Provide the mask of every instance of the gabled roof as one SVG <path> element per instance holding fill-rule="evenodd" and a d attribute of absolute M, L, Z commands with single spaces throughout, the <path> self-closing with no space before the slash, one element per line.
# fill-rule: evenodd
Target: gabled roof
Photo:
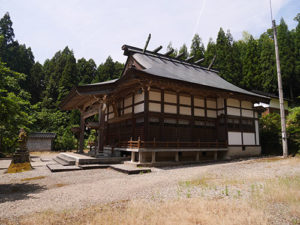
<path fill-rule="evenodd" d="M 256 97 L 268 99 L 268 97 L 251 92 L 238 87 L 228 82 L 222 78 L 218 75 L 217 71 L 213 70 L 209 70 L 196 64 L 169 57 L 162 54 L 155 53 L 148 51 L 143 52 L 143 50 L 130 46 L 125 45 L 122 47 L 125 55 L 131 55 L 137 63 L 143 67 L 143 71 L 150 74 L 160 77 L 176 80 L 197 84 L 209 87 L 221 89 L 229 91 L 248 95 Z"/>

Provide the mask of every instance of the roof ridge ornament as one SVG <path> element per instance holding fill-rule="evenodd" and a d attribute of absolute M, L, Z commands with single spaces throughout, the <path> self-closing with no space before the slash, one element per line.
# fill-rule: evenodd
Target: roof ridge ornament
<path fill-rule="evenodd" d="M 149 42 L 151 38 L 151 33 L 149 33 L 148 38 L 146 42 L 145 46 L 143 50 L 143 52 L 144 54 L 148 46 Z"/>

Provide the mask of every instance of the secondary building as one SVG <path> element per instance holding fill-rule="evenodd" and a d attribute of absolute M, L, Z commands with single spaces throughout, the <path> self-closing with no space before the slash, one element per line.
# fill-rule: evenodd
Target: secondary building
<path fill-rule="evenodd" d="M 166 54 L 143 50 L 132 46 L 124 45 L 122 48 L 127 59 L 123 73 L 119 79 L 98 83 L 74 87 L 61 104 L 61 108 L 65 110 L 79 109 L 81 113 L 80 138 L 79 150 L 83 151 L 84 131 L 87 118 L 99 114 L 97 124 L 92 127 L 98 131 L 98 151 L 102 153 L 104 149 L 112 154 L 130 152 L 133 162 L 146 163 L 153 163 L 165 161 L 190 161 L 260 155 L 261 151 L 259 136 L 258 114 L 254 108 L 254 104 L 260 102 L 269 103 L 269 98 L 240 88 L 228 82 L 219 76 L 217 72 L 186 61 L 170 57 Z"/>

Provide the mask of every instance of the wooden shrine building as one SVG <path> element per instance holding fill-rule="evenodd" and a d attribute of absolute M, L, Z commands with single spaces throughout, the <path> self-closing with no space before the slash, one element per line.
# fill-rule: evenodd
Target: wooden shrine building
<path fill-rule="evenodd" d="M 192 161 L 206 159 L 213 159 L 260 155 L 261 151 L 259 135 L 258 115 L 254 108 L 254 103 L 263 102 L 268 103 L 269 99 L 264 96 L 244 90 L 222 79 L 217 72 L 186 61 L 170 57 L 166 54 L 161 54 L 156 51 L 145 51 L 125 44 L 122 48 L 127 58 L 126 65 L 119 79 L 98 83 L 74 87 L 60 105 L 63 110 L 80 109 L 81 116 L 80 150 L 83 150 L 84 129 L 86 124 L 85 119 L 99 113 L 96 129 L 98 129 L 98 151 L 122 152 L 122 154 L 131 153 L 131 160 L 143 163 L 152 163 L 166 161 Z"/>

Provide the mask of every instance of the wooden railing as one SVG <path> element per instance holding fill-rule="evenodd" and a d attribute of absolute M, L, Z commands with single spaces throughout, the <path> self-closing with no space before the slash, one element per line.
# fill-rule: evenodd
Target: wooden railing
<path fill-rule="evenodd" d="M 190 148 L 226 148 L 227 146 L 227 142 L 225 141 L 217 141 L 217 140 L 213 142 L 199 142 L 201 141 L 195 142 L 188 142 L 176 141 L 171 142 L 153 141 L 141 141 L 140 139 L 136 141 L 131 140 L 123 142 L 119 142 L 118 147 L 125 148 L 133 149 L 140 148 Z"/>

